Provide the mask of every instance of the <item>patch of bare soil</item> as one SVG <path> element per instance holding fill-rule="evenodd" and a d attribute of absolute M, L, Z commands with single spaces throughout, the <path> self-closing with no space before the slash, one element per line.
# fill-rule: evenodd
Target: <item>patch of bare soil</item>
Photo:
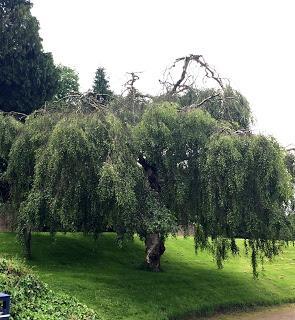
<path fill-rule="evenodd" d="M 250 312 L 238 313 L 218 314 L 211 317 L 203 318 L 192 318 L 189 320 L 246 320 L 295 320 L 295 304 L 290 304 L 292 305 L 288 305 L 281 307 L 271 308 L 266 308 L 260 309 L 256 311 Z"/>

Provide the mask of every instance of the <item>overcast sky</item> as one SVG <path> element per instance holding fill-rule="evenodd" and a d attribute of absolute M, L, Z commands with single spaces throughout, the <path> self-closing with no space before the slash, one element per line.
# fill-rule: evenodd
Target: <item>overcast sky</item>
<path fill-rule="evenodd" d="M 119 93 L 121 86 L 126 80 L 126 72 L 142 71 L 141 80 L 138 86 L 144 92 L 159 92 L 158 79 L 162 78 L 163 71 L 178 57 L 192 53 L 203 54 L 208 62 L 216 68 L 221 75 L 230 79 L 233 86 L 246 96 L 251 104 L 256 121 L 255 127 L 256 131 L 275 136 L 284 146 L 291 145 L 295 146 L 295 99 L 294 95 L 295 59 L 295 0 L 289 0 L 126 0 L 33 0 L 34 6 L 33 13 L 40 21 L 41 33 L 45 50 L 52 52 L 56 63 L 61 63 L 75 68 L 80 76 L 81 90 L 85 91 L 91 87 L 96 67 L 101 66 L 106 68 L 112 88 Z"/>

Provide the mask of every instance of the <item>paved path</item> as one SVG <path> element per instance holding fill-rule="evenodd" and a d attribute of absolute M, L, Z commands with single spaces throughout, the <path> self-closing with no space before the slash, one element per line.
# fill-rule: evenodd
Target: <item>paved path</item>
<path fill-rule="evenodd" d="M 265 308 L 254 312 L 238 313 L 222 314 L 216 315 L 212 317 L 200 319 L 201 320 L 295 320 L 295 304 L 291 304 L 293 305 L 286 305 L 286 306 L 269 309 Z"/>

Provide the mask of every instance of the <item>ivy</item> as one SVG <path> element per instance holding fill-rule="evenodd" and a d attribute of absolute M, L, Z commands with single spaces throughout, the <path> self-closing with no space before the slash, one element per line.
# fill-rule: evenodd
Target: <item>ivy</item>
<path fill-rule="evenodd" d="M 20 262 L 11 260 L 0 259 L 0 291 L 5 292 L 11 295 L 11 320 L 22 320 L 26 319 L 35 320 L 39 320 L 43 319 L 50 320 L 58 319 L 63 320 L 82 320 L 97 320 L 101 318 L 93 311 L 84 305 L 80 303 L 74 298 L 58 292 L 54 292 L 48 288 L 47 284 L 43 283 L 42 281 Z"/>

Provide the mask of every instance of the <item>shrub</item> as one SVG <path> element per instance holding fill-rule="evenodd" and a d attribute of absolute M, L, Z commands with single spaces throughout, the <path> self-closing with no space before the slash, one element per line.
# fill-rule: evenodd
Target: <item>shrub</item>
<path fill-rule="evenodd" d="M 91 310 L 84 305 L 80 303 L 74 298 L 59 292 L 54 292 L 48 288 L 47 284 L 44 283 L 25 266 L 20 261 L 10 260 L 0 258 L 0 292 L 5 292 L 11 295 L 11 320 L 53 320 L 57 319 L 62 320 L 99 320 L 100 318 Z"/>

